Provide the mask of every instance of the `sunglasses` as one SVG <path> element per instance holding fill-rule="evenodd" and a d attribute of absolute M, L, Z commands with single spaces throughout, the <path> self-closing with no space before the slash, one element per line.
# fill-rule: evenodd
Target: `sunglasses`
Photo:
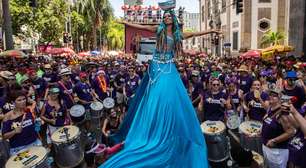
<path fill-rule="evenodd" d="M 220 86 L 220 84 L 211 84 L 214 86 Z"/>

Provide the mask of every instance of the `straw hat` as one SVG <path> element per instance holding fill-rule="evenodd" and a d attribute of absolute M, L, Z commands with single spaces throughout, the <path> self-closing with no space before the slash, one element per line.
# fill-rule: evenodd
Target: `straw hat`
<path fill-rule="evenodd" d="M 249 72 L 249 71 L 246 65 L 241 65 L 238 70 L 238 71 L 243 72 Z"/>
<path fill-rule="evenodd" d="M 62 70 L 61 68 L 59 75 L 62 76 L 67 75 L 71 75 L 72 74 L 70 69 L 68 68 L 63 68 Z"/>
<path fill-rule="evenodd" d="M 15 79 L 15 77 L 12 72 L 8 71 L 1 71 L 0 73 L 0 77 L 5 78 L 3 79 L 11 80 Z"/>

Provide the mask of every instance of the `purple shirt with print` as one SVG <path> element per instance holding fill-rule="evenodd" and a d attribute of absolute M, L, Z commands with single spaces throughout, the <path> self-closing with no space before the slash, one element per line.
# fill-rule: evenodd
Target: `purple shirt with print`
<path fill-rule="evenodd" d="M 22 128 L 22 132 L 18 134 L 16 134 L 11 138 L 9 140 L 11 149 L 12 148 L 14 148 L 31 144 L 37 140 L 37 134 L 35 130 L 35 126 L 34 119 L 31 113 L 32 112 L 27 112 L 23 121 Z M 10 120 L 3 122 L 3 126 L 2 133 L 3 134 L 13 131 L 13 123 L 21 123 L 22 121 L 23 115 L 13 120 Z"/>
<path fill-rule="evenodd" d="M 251 120 L 262 121 L 262 120 L 266 113 L 266 111 L 263 107 L 259 100 L 256 100 L 253 92 L 250 92 L 245 95 L 246 104 L 249 105 L 249 109 L 250 109 L 249 113 L 248 113 Z M 265 101 L 269 100 L 269 95 L 267 93 L 263 92 L 261 94 L 261 98 L 264 102 Z"/>

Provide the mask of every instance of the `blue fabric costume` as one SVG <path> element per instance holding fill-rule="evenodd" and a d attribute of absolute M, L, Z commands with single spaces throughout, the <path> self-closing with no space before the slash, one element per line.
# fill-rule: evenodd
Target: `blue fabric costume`
<path fill-rule="evenodd" d="M 167 36 L 167 52 L 159 52 L 156 50 L 147 72 L 138 88 L 135 96 L 132 101 L 126 117 L 121 125 L 118 133 L 111 138 L 118 142 L 125 141 L 124 148 L 104 163 L 100 168 L 204 168 L 208 167 L 207 154 L 205 140 L 200 127 L 194 108 L 181 79 L 179 74 L 173 61 L 175 41 L 173 37 Z M 165 25 L 162 23 L 159 29 L 164 28 Z M 174 32 L 174 38 L 177 38 Z"/>

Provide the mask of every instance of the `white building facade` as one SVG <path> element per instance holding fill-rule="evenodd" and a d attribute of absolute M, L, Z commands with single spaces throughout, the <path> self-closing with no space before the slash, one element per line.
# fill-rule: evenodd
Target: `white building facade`
<path fill-rule="evenodd" d="M 265 32 L 271 30 L 275 32 L 278 31 L 284 32 L 288 37 L 289 31 L 289 14 L 290 0 L 243 0 L 243 12 L 239 14 L 236 14 L 236 6 L 231 4 L 235 1 L 231 0 L 200 0 L 201 18 L 201 30 L 207 30 L 213 28 L 221 29 L 224 34 L 220 38 L 218 47 L 211 43 L 212 37 L 206 37 L 202 38 L 201 46 L 209 52 L 214 53 L 216 48 L 220 51 L 217 53 L 224 55 L 228 53 L 236 54 L 240 51 L 245 51 L 249 49 L 258 49 L 266 46 L 261 46 L 261 38 Z M 284 44 L 288 44 L 288 38 L 284 42 Z"/>

